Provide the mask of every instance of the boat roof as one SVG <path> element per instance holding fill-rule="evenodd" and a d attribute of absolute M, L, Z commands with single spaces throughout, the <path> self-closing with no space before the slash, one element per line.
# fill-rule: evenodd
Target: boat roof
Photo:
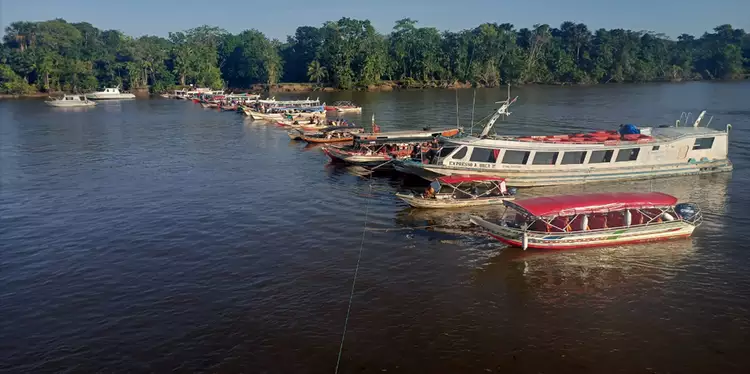
<path fill-rule="evenodd" d="M 350 101 L 337 101 L 333 103 L 333 106 L 354 106 L 354 104 Z"/>
<path fill-rule="evenodd" d="M 635 192 L 620 192 L 618 193 L 602 193 L 562 195 L 532 198 L 503 202 L 507 206 L 536 217 L 563 216 L 579 214 L 602 213 L 627 209 L 638 209 L 674 206 L 677 202 L 677 198 L 668 194 L 656 192 L 639 193 Z"/>
<path fill-rule="evenodd" d="M 719 130 L 705 127 L 698 127 L 686 126 L 684 127 L 672 127 L 640 128 L 642 131 L 647 129 L 650 133 L 646 142 L 637 140 L 630 141 L 626 140 L 617 140 L 613 142 L 607 141 L 595 141 L 583 143 L 567 142 L 560 142 L 553 139 L 526 141 L 520 139 L 525 138 L 538 138 L 534 136 L 527 137 L 521 136 L 499 136 L 482 139 L 474 136 L 469 136 L 445 139 L 449 143 L 457 145 L 466 145 L 479 146 L 491 148 L 506 147 L 513 148 L 556 149 L 566 149 L 573 148 L 577 149 L 588 148 L 597 148 L 617 146 L 625 146 L 637 144 L 649 144 L 673 141 L 680 138 L 687 137 L 715 136 L 723 134 L 727 134 L 723 130 Z"/>
<path fill-rule="evenodd" d="M 355 135 L 355 140 L 366 141 L 406 141 L 414 139 L 417 140 L 424 140 L 429 139 L 443 135 L 444 133 L 453 131 L 456 129 L 437 129 L 439 130 L 398 131 L 371 133 L 367 133 Z"/>
<path fill-rule="evenodd" d="M 477 175 L 452 175 L 436 178 L 440 182 L 450 184 L 455 184 L 465 182 L 488 182 L 492 181 L 501 182 L 506 180 L 503 178 L 489 176 Z"/>

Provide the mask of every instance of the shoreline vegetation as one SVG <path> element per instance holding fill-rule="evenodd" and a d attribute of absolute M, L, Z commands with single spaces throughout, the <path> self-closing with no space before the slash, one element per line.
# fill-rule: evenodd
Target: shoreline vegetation
<path fill-rule="evenodd" d="M 65 92 L 85 93 L 104 87 L 120 86 L 137 94 L 160 93 L 189 85 L 245 91 L 296 92 L 352 90 L 387 91 L 403 89 L 493 87 L 504 85 L 588 85 L 614 83 L 669 82 L 704 80 L 736 80 L 750 78 L 750 33 L 721 24 L 698 38 L 684 33 L 675 40 L 654 32 L 617 29 L 590 30 L 584 23 L 563 22 L 558 29 L 545 24 L 517 29 L 511 24 L 484 23 L 473 29 L 455 32 L 420 26 L 417 21 L 408 18 L 397 21 L 389 34 L 379 34 L 368 20 L 343 18 L 316 26 L 301 26 L 284 42 L 266 37 L 262 32 L 252 29 L 233 34 L 214 26 L 203 26 L 180 32 L 170 32 L 167 38 L 155 36 L 130 37 L 117 30 L 101 30 L 88 23 L 69 23 L 61 19 L 37 22 L 15 22 L 8 26 L 0 48 L 0 97 L 44 97 Z"/>

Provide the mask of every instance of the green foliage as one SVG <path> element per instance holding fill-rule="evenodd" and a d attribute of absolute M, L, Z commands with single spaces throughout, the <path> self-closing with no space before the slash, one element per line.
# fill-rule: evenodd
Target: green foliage
<path fill-rule="evenodd" d="M 149 88 L 158 93 L 178 85 L 245 88 L 257 83 L 268 84 L 309 81 L 346 89 L 377 84 L 383 79 L 397 80 L 407 87 L 435 86 L 439 82 L 463 81 L 490 87 L 506 83 L 577 84 L 705 79 L 740 79 L 750 74 L 750 35 L 729 25 L 720 25 L 698 38 L 683 33 L 674 41 L 661 34 L 618 29 L 590 31 L 585 24 L 564 21 L 558 29 L 542 24 L 516 30 L 512 24 L 485 23 L 469 30 L 442 33 L 433 27 L 421 27 L 417 21 L 408 18 L 397 21 L 388 36 L 377 33 L 369 20 L 343 18 L 319 26 L 301 26 L 284 43 L 270 39 L 257 29 L 231 34 L 217 27 L 205 26 L 169 34 L 168 38 L 149 36 L 133 38 L 114 30 L 101 30 L 88 23 L 69 23 L 61 19 L 38 22 L 13 22 L 6 29 L 0 49 L 3 92 L 56 91 L 84 91 L 106 86 L 122 85 L 129 89 Z"/>
<path fill-rule="evenodd" d="M 35 91 L 34 87 L 27 83 L 10 68 L 10 66 L 4 64 L 0 64 L 0 94 L 29 94 Z"/>

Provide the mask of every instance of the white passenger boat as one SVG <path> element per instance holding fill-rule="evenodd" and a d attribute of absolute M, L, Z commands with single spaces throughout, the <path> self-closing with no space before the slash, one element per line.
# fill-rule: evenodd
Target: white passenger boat
<path fill-rule="evenodd" d="M 45 101 L 46 104 L 55 107 L 63 107 L 67 108 L 78 107 L 92 107 L 96 105 L 96 103 L 87 99 L 84 95 L 64 95 L 63 97 L 55 99 L 50 97 L 50 100 Z"/>
<path fill-rule="evenodd" d="M 300 118 L 320 117 L 325 116 L 325 112 L 324 105 L 320 103 L 319 99 L 312 100 L 308 98 L 304 100 L 275 100 L 275 98 L 264 100 L 258 100 L 251 105 L 246 105 L 241 107 L 244 114 L 255 120 L 277 121 L 285 118 L 290 115 L 296 118 Z"/>
<path fill-rule="evenodd" d="M 112 100 L 135 99 L 136 97 L 134 94 L 126 92 L 121 92 L 118 86 L 113 88 L 106 88 L 102 91 L 91 93 L 84 95 L 90 100 Z"/>
<path fill-rule="evenodd" d="M 620 131 L 598 131 L 588 134 L 519 137 L 513 136 L 490 136 L 489 131 L 500 116 L 510 114 L 507 110 L 512 101 L 506 101 L 497 111 L 480 135 L 445 140 L 445 146 L 438 156 L 426 161 L 404 160 L 394 162 L 394 168 L 399 171 L 416 175 L 429 180 L 445 175 L 468 174 L 503 177 L 510 186 L 525 187 L 668 177 L 732 171 L 732 164 L 728 158 L 728 137 L 731 125 L 722 130 L 699 126 L 705 114 L 701 113 L 694 123 L 684 126 L 678 120 L 674 126 L 647 127 L 638 129 L 631 125 L 621 127 Z"/>
<path fill-rule="evenodd" d="M 427 190 L 423 193 L 410 192 L 406 193 L 398 192 L 396 196 L 415 208 L 459 208 L 498 205 L 502 205 L 505 200 L 514 200 L 513 189 L 509 190 L 502 178 L 466 175 L 440 177 L 432 182 Z"/>
<path fill-rule="evenodd" d="M 476 216 L 470 217 L 470 222 L 483 228 L 493 237 L 506 244 L 522 248 L 551 249 L 566 249 L 620 245 L 688 237 L 702 221 L 702 215 L 697 205 L 690 203 L 677 204 L 677 198 L 663 193 L 643 193 L 624 192 L 620 193 L 602 193 L 541 197 L 503 202 L 516 215 L 506 215 L 500 222 L 492 222 Z"/>

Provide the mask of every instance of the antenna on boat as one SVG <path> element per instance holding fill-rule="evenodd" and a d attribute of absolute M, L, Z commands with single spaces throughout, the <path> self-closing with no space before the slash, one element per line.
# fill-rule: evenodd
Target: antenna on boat
<path fill-rule="evenodd" d="M 501 104 L 502 104 L 495 113 L 484 128 L 480 136 L 482 138 L 488 136 L 490 131 L 493 127 L 495 123 L 502 115 L 508 116 L 512 113 L 507 110 L 517 99 L 519 97 L 517 96 L 510 101 L 510 85 L 508 85 L 508 99 L 504 101 L 495 102 Z"/>
<path fill-rule="evenodd" d="M 458 94 L 458 90 L 454 91 L 456 92 L 455 99 L 456 97 L 456 107 L 457 113 L 456 111 L 457 119 L 457 128 L 460 128 L 459 117 L 459 109 Z"/>
<path fill-rule="evenodd" d="M 473 95 L 472 111 L 471 122 L 471 133 L 473 136 L 474 118 L 475 111 L 476 93 L 476 88 L 474 88 Z"/>

